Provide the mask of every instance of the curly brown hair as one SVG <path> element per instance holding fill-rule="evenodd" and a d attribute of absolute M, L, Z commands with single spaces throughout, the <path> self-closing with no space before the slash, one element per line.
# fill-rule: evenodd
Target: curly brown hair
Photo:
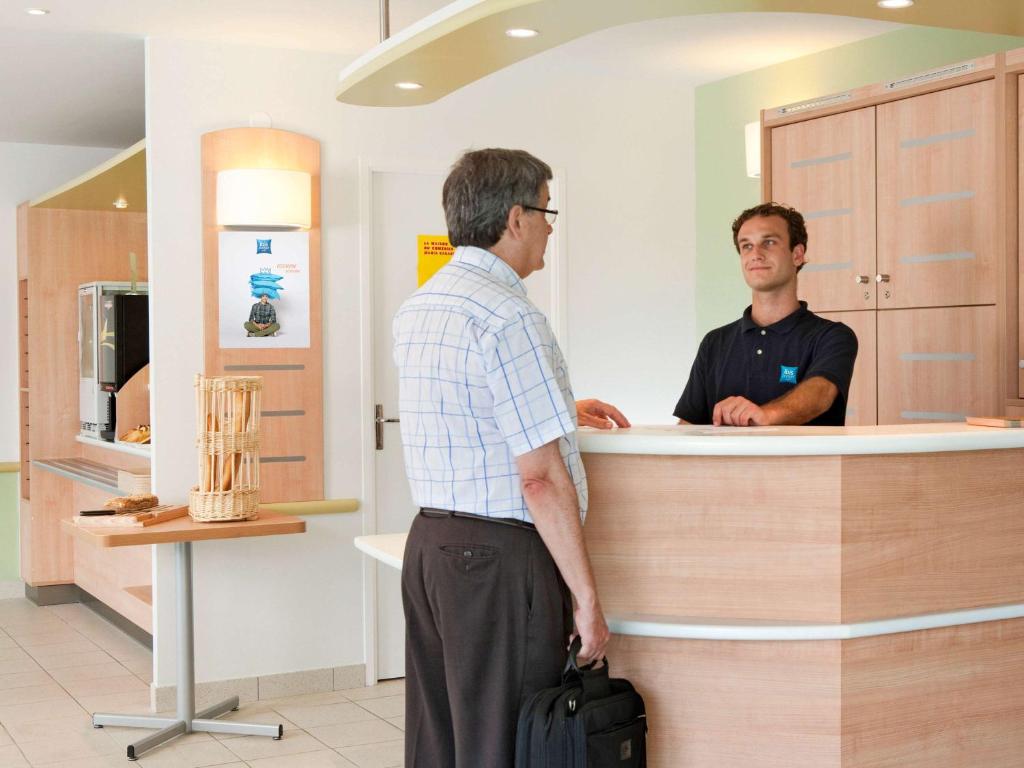
<path fill-rule="evenodd" d="M 788 229 L 790 251 L 798 245 L 803 245 L 806 249 L 808 241 L 808 236 L 804 219 L 801 213 L 792 207 L 774 202 L 766 202 L 743 211 L 732 223 L 732 229 L 734 245 L 739 253 L 738 234 L 743 224 L 751 218 L 777 216 L 786 221 Z M 802 269 L 802 264 L 798 269 Z"/>

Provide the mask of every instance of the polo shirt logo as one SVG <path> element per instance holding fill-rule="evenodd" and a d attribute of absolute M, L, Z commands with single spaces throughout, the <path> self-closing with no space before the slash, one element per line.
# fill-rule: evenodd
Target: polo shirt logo
<path fill-rule="evenodd" d="M 271 239 L 261 239 L 257 238 L 257 254 L 271 254 Z"/>
<path fill-rule="evenodd" d="M 790 366 L 780 365 L 780 376 L 779 383 L 788 383 L 797 384 L 797 378 L 798 366 Z"/>

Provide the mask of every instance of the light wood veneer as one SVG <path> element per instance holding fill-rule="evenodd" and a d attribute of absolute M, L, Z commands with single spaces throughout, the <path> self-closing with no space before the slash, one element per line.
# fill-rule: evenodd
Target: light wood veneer
<path fill-rule="evenodd" d="M 851 382 L 846 415 L 845 426 L 870 426 L 878 423 L 877 345 L 877 313 L 873 311 L 851 311 L 847 312 L 823 312 L 817 314 L 830 320 L 844 323 L 853 330 L 858 340 L 858 352 Z"/>

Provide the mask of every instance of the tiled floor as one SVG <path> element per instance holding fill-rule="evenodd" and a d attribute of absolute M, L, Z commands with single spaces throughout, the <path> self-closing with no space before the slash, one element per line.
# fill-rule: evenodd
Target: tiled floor
<path fill-rule="evenodd" d="M 93 711 L 140 713 L 148 711 L 152 653 L 82 605 L 70 605 L 41 608 L 24 599 L 0 600 L 0 768 L 108 768 L 135 765 L 144 768 L 199 768 L 203 766 L 270 768 L 389 768 L 403 765 L 404 687 L 402 680 L 370 687 L 251 703 L 226 717 L 251 722 L 283 722 L 285 729 L 283 740 L 198 733 L 182 737 L 142 755 L 136 763 L 127 762 L 124 747 L 149 731 L 112 727 L 93 729 L 89 715 Z"/>

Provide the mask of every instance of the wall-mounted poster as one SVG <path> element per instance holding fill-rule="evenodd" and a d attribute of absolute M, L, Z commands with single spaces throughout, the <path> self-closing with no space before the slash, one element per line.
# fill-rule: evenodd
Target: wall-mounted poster
<path fill-rule="evenodd" d="M 219 339 L 221 348 L 309 348 L 310 341 L 309 232 L 281 232 L 221 231 L 219 235 Z"/>
<path fill-rule="evenodd" d="M 417 285 L 421 286 L 442 267 L 449 262 L 453 254 L 454 250 L 446 235 L 421 235 L 417 236 L 418 257 L 417 262 Z"/>

